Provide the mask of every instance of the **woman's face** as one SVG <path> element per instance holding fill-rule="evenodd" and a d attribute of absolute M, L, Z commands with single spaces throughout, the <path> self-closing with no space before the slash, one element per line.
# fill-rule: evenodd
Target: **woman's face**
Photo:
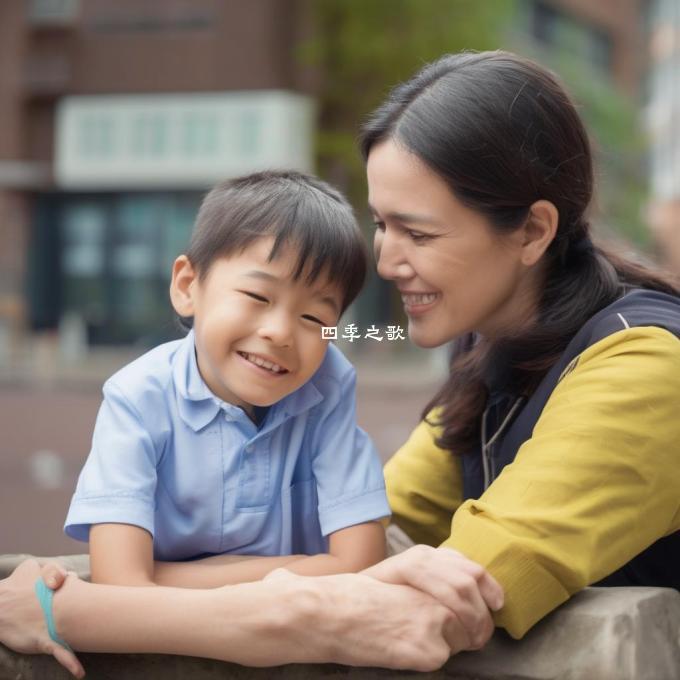
<path fill-rule="evenodd" d="M 474 331 L 490 337 L 515 330 L 530 318 L 535 307 L 536 289 L 528 268 L 522 263 L 523 228 L 502 236 L 493 230 L 486 217 L 464 206 L 452 193 L 442 178 L 426 166 L 419 158 L 390 139 L 373 146 L 367 162 L 369 202 L 376 221 L 375 248 L 378 272 L 383 278 L 394 281 L 400 292 L 409 323 L 409 336 L 416 345 L 424 347 L 439 346 L 464 333 Z"/>

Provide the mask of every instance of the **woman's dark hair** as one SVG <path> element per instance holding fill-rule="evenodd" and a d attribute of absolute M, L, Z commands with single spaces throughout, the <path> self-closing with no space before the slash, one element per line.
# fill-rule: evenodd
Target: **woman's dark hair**
<path fill-rule="evenodd" d="M 365 160 L 374 145 L 389 138 L 416 155 L 445 181 L 456 198 L 468 207 L 484 215 L 499 234 L 511 232 L 526 223 L 532 203 L 543 198 L 553 203 L 560 214 L 557 232 L 546 253 L 546 279 L 540 297 L 537 321 L 521 334 L 500 339 L 461 338 L 453 357 L 449 379 L 423 412 L 424 417 L 438 406 L 435 424 L 444 427 L 437 444 L 447 449 L 467 453 L 478 443 L 481 416 L 488 397 L 488 377 L 492 367 L 505 364 L 504 385 L 528 397 L 586 320 L 634 286 L 677 294 L 677 288 L 661 274 L 591 241 L 586 213 L 593 191 L 593 168 L 588 136 L 572 102 L 555 75 L 529 60 L 505 51 L 450 54 L 425 67 L 410 80 L 396 87 L 363 127 L 360 143 Z"/>
<path fill-rule="evenodd" d="M 241 252 L 259 238 L 270 236 L 275 239 L 268 260 L 273 261 L 284 247 L 292 247 L 298 256 L 292 275 L 296 281 L 304 275 L 306 282 L 311 284 L 321 276 L 327 276 L 330 283 L 338 285 L 343 292 L 342 309 L 343 313 L 361 289 L 367 273 L 368 253 L 365 241 L 349 204 L 339 192 L 325 182 L 311 176 L 293 171 L 267 171 L 224 181 L 213 188 L 205 197 L 199 210 L 186 256 L 198 272 L 199 280 L 203 280 L 216 259 Z"/>

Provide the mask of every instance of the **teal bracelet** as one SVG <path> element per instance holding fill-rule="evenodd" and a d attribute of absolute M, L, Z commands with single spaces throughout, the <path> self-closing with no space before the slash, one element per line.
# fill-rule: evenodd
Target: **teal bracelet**
<path fill-rule="evenodd" d="M 72 651 L 69 645 L 57 635 L 53 615 L 52 605 L 53 599 L 53 590 L 46 585 L 41 577 L 35 582 L 35 591 L 40 605 L 42 609 L 50 638 L 55 642 L 69 651 Z"/>

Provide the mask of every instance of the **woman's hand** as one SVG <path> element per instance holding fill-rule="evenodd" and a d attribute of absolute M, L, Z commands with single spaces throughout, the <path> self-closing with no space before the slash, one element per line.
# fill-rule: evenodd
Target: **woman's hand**
<path fill-rule="evenodd" d="M 493 634 L 494 625 L 490 610 L 496 611 L 503 607 L 503 590 L 494 578 L 480 565 L 454 550 L 447 548 L 434 548 L 423 545 L 418 545 L 366 569 L 362 573 L 387 583 L 408 585 L 426 593 L 450 609 L 458 620 L 467 637 L 463 649 L 481 649 Z"/>
<path fill-rule="evenodd" d="M 277 630 L 277 636 L 290 656 L 286 662 L 331 662 L 356 666 L 377 666 L 386 668 L 431 671 L 438 669 L 447 661 L 450 655 L 469 648 L 468 636 L 459 619 L 453 612 L 430 595 L 410 586 L 385 582 L 360 573 L 313 577 L 298 576 L 284 569 L 277 569 L 265 578 L 265 582 L 276 581 L 278 596 L 291 604 L 285 622 Z"/>
<path fill-rule="evenodd" d="M 31 654 L 42 653 L 51 655 L 77 678 L 82 678 L 85 674 L 82 666 L 74 654 L 52 640 L 49 636 L 43 613 L 38 601 L 35 589 L 36 580 L 42 577 L 51 589 L 59 588 L 69 576 L 60 565 L 51 563 L 41 568 L 36 560 L 27 560 L 19 565 L 9 577 L 0 581 L 0 642 L 17 652 Z"/>

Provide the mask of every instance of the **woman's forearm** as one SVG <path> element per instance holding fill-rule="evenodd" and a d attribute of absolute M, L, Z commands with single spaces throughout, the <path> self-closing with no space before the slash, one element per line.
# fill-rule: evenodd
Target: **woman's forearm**
<path fill-rule="evenodd" d="M 318 660 L 324 656 L 323 648 L 305 652 L 304 637 L 294 622 L 304 608 L 312 610 L 315 605 L 304 602 L 311 597 L 311 590 L 305 595 L 299 587 L 294 597 L 275 583 L 244 584 L 212 590 L 200 590 L 158 587 L 128 587 L 91 584 L 70 577 L 54 597 L 54 614 L 58 633 L 77 651 L 175 654 L 207 657 L 256 666 L 276 665 L 296 661 Z"/>

